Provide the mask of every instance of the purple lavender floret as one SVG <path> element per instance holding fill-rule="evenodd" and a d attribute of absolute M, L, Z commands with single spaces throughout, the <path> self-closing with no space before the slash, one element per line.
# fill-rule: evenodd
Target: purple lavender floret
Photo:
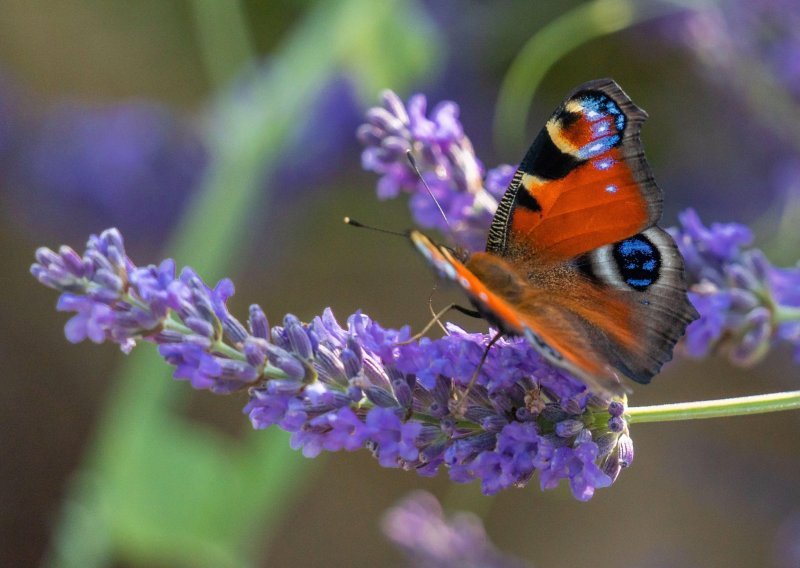
<path fill-rule="evenodd" d="M 139 268 L 126 255 L 121 235 L 114 228 L 90 239 L 83 256 L 68 248 L 38 250 L 31 272 L 44 284 L 61 292 L 58 309 L 76 313 L 64 328 L 69 341 L 116 342 L 127 352 L 140 340 L 154 342 L 167 363 L 175 367 L 174 379 L 189 381 L 192 387 L 222 394 L 248 389 L 250 397 L 244 410 L 256 430 L 276 426 L 291 433 L 291 446 L 311 458 L 324 451 L 370 449 L 383 467 L 401 467 L 429 477 L 444 467 L 456 482 L 478 480 L 488 495 L 509 487 L 526 485 L 538 470 L 544 488 L 553 488 L 567 479 L 576 498 L 586 501 L 597 487 L 609 486 L 627 460 L 621 460 L 618 441 L 627 435 L 623 402 L 602 399 L 589 393 L 583 383 L 546 363 L 524 338 L 504 338 L 492 347 L 473 387 L 467 388 L 492 334 L 470 334 L 450 324 L 445 338 L 409 341 L 409 329 L 387 330 L 358 311 L 341 327 L 329 309 L 308 324 L 289 314 L 279 325 L 270 327 L 262 309 L 253 304 L 246 327 L 228 311 L 226 304 L 235 289 L 227 278 L 210 288 L 190 267 L 178 273 L 172 260 Z"/>
<path fill-rule="evenodd" d="M 491 542 L 479 518 L 469 512 L 458 512 L 446 518 L 442 508 L 434 496 L 426 492 L 416 491 L 388 510 L 383 520 L 383 533 L 406 555 L 409 566 L 429 568 L 524 568 L 527 564 L 521 560 L 502 553 Z"/>
<path fill-rule="evenodd" d="M 381 106 L 368 109 L 365 123 L 358 128 L 357 135 L 364 147 L 361 166 L 380 175 L 377 188 L 379 199 L 395 198 L 401 193 L 412 194 L 409 203 L 415 222 L 422 227 L 438 229 L 469 250 L 481 250 L 485 247 L 486 234 L 498 202 L 514 173 L 514 167 L 503 165 L 486 173 L 484 167 L 477 157 L 459 119 L 459 108 L 453 101 L 442 101 L 428 113 L 426 97 L 421 94 L 412 95 L 406 105 L 393 91 L 384 91 Z M 447 217 L 446 222 L 433 199 L 408 161 L 406 154 L 410 149 L 423 177 Z"/>
<path fill-rule="evenodd" d="M 679 215 L 680 226 L 670 230 L 685 260 L 687 280 L 690 286 L 689 297 L 701 316 L 687 328 L 684 350 L 693 357 L 704 357 L 715 351 L 724 351 L 734 363 L 745 365 L 752 364 L 764 357 L 774 343 L 784 341 L 794 345 L 800 361 L 800 267 L 780 268 L 772 266 L 761 250 L 751 247 L 753 237 L 751 231 L 743 225 L 714 223 L 709 227 L 704 226 L 696 212 L 690 209 Z"/>

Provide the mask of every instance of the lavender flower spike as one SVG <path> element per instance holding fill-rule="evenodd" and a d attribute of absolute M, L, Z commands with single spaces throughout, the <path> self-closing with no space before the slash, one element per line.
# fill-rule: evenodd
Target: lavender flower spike
<path fill-rule="evenodd" d="M 780 268 L 772 266 L 761 250 L 750 247 L 753 237 L 748 227 L 736 224 L 714 224 L 705 228 L 694 210 L 689 209 L 681 214 L 679 227 L 670 230 L 685 259 L 687 276 L 690 286 L 689 297 L 702 316 L 687 328 L 685 350 L 693 357 L 703 357 L 714 351 L 725 350 L 733 362 L 744 365 L 756 363 L 768 352 L 771 345 L 780 341 L 786 341 L 793 345 L 800 361 L 800 267 Z"/>
<path fill-rule="evenodd" d="M 31 272 L 44 284 L 62 292 L 58 309 L 77 312 L 64 328 L 69 340 L 115 341 L 128 351 L 141 339 L 155 343 L 167 363 L 175 367 L 174 378 L 189 381 L 193 387 L 223 394 L 247 388 L 250 398 L 244 410 L 257 430 L 274 425 L 292 433 L 291 445 L 311 458 L 323 451 L 370 449 L 382 466 L 408 468 L 428 477 L 444 467 L 455 482 L 480 480 L 483 492 L 489 495 L 513 486 L 524 486 L 538 471 L 541 488 L 550 490 L 566 479 L 576 499 L 588 500 L 597 488 L 611 485 L 622 468 L 629 466 L 633 450 L 624 416 L 624 401 L 610 401 L 591 395 L 584 384 L 547 364 L 523 338 L 500 339 L 490 350 L 474 388 L 466 388 L 493 334 L 468 334 L 453 325 L 445 338 L 407 343 L 410 331 L 385 329 L 360 312 L 349 317 L 345 327 L 340 326 L 329 309 L 307 324 L 288 314 L 280 326 L 270 327 L 261 307 L 251 306 L 247 328 L 228 312 L 226 302 L 233 292 L 232 282 L 224 279 L 211 289 L 188 267 L 178 275 L 170 259 L 157 266 L 138 267 L 126 256 L 120 232 L 112 229 L 91 237 L 83 256 L 64 246 L 57 252 L 40 248 Z"/>
<path fill-rule="evenodd" d="M 246 387 L 267 370 L 282 376 L 282 371 L 265 364 L 267 347 L 266 339 L 248 335 L 243 326 L 226 311 L 225 301 L 233 292 L 231 281 L 223 280 L 212 290 L 190 269 L 185 269 L 177 277 L 173 260 L 165 260 L 158 266 L 136 267 L 126 255 L 122 237 L 117 229 L 110 229 L 90 238 L 83 256 L 63 245 L 58 253 L 46 248 L 38 249 L 30 272 L 43 284 L 61 292 L 57 310 L 77 312 L 64 327 L 67 339 L 73 342 L 89 339 L 96 343 L 107 341 L 117 343 L 127 353 L 142 339 L 157 343 L 161 354 L 175 369 L 175 378 L 189 380 L 195 388 L 208 389 L 222 394 Z"/>
<path fill-rule="evenodd" d="M 433 568 L 523 568 L 527 565 L 521 560 L 504 554 L 497 550 L 489 538 L 479 518 L 470 513 L 459 512 L 446 519 L 441 506 L 434 496 L 426 492 L 418 491 L 409 495 L 399 503 L 387 511 L 383 521 L 383 532 L 406 556 L 410 566 Z"/>
<path fill-rule="evenodd" d="M 380 199 L 396 198 L 401 192 L 411 193 L 410 207 L 416 223 L 424 227 L 440 229 L 470 250 L 481 250 L 485 244 L 486 232 L 499 200 L 515 172 L 512 166 L 502 166 L 489 172 L 484 182 L 484 167 L 478 159 L 458 117 L 459 107 L 452 101 L 441 102 L 428 113 L 426 97 L 421 94 L 412 95 L 406 106 L 393 91 L 384 91 L 382 105 L 367 110 L 365 123 L 358 128 L 357 135 L 365 148 L 362 154 L 363 168 L 380 174 L 377 190 Z M 407 160 L 406 153 L 411 150 L 422 175 L 447 216 L 449 225 L 444 220 L 437 206 Z"/>
<path fill-rule="evenodd" d="M 486 495 L 514 486 L 524 486 L 538 470 L 542 488 L 555 488 L 563 478 L 569 481 L 574 495 L 581 500 L 589 499 L 597 487 L 608 487 L 631 458 L 620 459 L 620 441 L 628 437 L 622 402 L 603 400 L 589 394 L 583 384 L 546 364 L 524 339 L 515 338 L 500 340 L 490 351 L 475 388 L 468 392 L 466 410 L 461 414 L 452 402 L 461 398 L 492 334 L 468 334 L 451 325 L 445 338 L 408 343 L 409 330 L 386 330 L 362 313 L 353 314 L 342 328 L 329 310 L 307 325 L 288 315 L 282 325 L 272 328 L 272 342 L 281 357 L 291 357 L 313 369 L 313 375 L 278 381 L 266 379 L 251 389 L 251 399 L 245 409 L 256 429 L 276 425 L 292 433 L 291 445 L 311 457 L 323 451 L 352 450 L 368 446 L 382 466 L 408 468 L 428 477 L 444 466 L 454 481 L 463 482 L 479 479 Z"/>

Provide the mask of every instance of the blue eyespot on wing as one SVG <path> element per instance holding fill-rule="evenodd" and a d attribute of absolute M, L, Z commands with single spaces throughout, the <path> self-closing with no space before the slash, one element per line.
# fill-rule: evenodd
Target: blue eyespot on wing
<path fill-rule="evenodd" d="M 594 286 L 605 290 L 609 297 L 622 298 L 631 306 L 632 321 L 630 325 L 642 347 L 636 354 L 617 347 L 615 357 L 627 367 L 626 375 L 639 383 L 647 383 L 671 357 L 674 345 L 683 334 L 687 325 L 699 316 L 688 299 L 684 277 L 684 262 L 671 236 L 659 227 L 654 226 L 634 236 L 599 248 L 577 259 L 576 266 L 580 273 Z"/>

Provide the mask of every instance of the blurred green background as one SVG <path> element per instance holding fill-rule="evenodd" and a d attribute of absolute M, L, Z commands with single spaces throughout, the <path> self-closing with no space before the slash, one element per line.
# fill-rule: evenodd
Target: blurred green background
<path fill-rule="evenodd" d="M 797 414 L 635 426 L 636 463 L 586 505 L 573 500 L 566 488 L 542 494 L 535 485 L 487 499 L 476 488 L 379 467 L 366 451 L 308 460 L 288 448 L 288 438 L 278 431 L 251 432 L 242 408 L 245 396 L 216 397 L 170 381 L 169 370 L 146 344 L 126 359 L 114 346 L 69 345 L 62 335 L 63 315 L 54 313 L 55 293 L 36 284 L 27 272 L 35 247 L 66 242 L 79 249 L 89 234 L 116 225 L 123 231 L 131 258 L 142 265 L 169 256 L 196 268 L 207 281 L 230 275 L 238 285 L 231 311 L 243 316 L 250 303 L 259 302 L 274 323 L 289 311 L 307 321 L 330 305 L 341 320 L 359 307 L 386 326 L 425 325 L 432 279 L 406 243 L 349 229 L 340 222 L 344 215 L 389 228 L 407 228 L 411 221 L 404 201 L 377 202 L 374 175 L 361 171 L 355 132 L 362 110 L 377 103 L 381 88 L 457 101 L 467 133 L 487 166 L 518 161 L 545 118 L 572 87 L 589 79 L 612 76 L 651 117 L 643 131 L 648 157 L 666 196 L 664 226 L 674 223 L 678 210 L 695 206 L 706 221 L 749 222 L 773 261 L 797 262 L 800 238 L 800 7 L 789 1 L 735 1 L 697 5 L 609 0 L 586 2 L 379 1 L 89 0 L 4 0 L 0 7 L 0 249 L 5 253 L 0 304 L 2 375 L 0 458 L 0 566 L 368 566 L 403 563 L 378 530 L 382 512 L 414 487 L 438 494 L 447 508 L 479 511 L 496 545 L 539 566 L 793 566 L 789 550 L 800 541 L 800 454 Z M 630 404 L 638 405 L 796 389 L 798 373 L 789 353 L 778 351 L 752 370 L 735 369 L 723 361 L 676 361 L 650 387 L 637 389 Z"/>

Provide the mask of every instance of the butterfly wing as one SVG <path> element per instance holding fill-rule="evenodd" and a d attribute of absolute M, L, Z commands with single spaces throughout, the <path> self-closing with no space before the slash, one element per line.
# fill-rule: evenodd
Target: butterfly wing
<path fill-rule="evenodd" d="M 637 382 L 646 384 L 659 372 L 662 365 L 671 359 L 674 345 L 683 334 L 687 325 L 699 316 L 687 297 L 683 259 L 672 237 L 660 227 L 654 226 L 626 239 L 600 247 L 577 258 L 574 263 L 581 277 L 576 278 L 578 288 L 590 289 L 599 294 L 600 310 L 604 309 L 603 298 L 612 303 L 621 302 L 629 307 L 628 317 L 616 321 L 601 328 L 606 341 L 598 350 L 622 374 Z M 579 313 L 587 308 L 582 305 L 572 306 L 572 311 Z"/>
<path fill-rule="evenodd" d="M 645 159 L 639 133 L 647 114 L 636 106 L 614 81 L 606 79 L 586 83 L 577 88 L 561 103 L 540 132 L 521 163 L 498 207 L 489 232 L 487 251 L 503 256 L 519 254 L 535 255 L 538 262 L 559 262 L 633 235 L 655 224 L 662 213 L 662 196 Z"/>

